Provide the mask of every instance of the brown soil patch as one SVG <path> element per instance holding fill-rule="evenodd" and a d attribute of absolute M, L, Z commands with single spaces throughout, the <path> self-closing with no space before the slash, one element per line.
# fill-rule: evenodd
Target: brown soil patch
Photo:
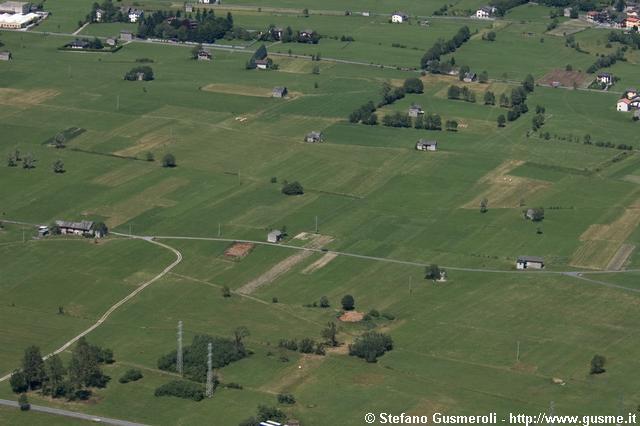
<path fill-rule="evenodd" d="M 575 83 L 579 87 L 585 87 L 590 80 L 589 76 L 585 73 L 578 71 L 567 71 L 559 69 L 551 71 L 538 80 L 538 83 L 550 85 L 554 82 L 559 82 L 561 86 L 566 87 L 573 87 Z"/>
<path fill-rule="evenodd" d="M 461 207 L 471 209 L 478 209 L 482 199 L 487 198 L 489 208 L 516 208 L 520 206 L 520 201 L 522 198 L 529 199 L 537 193 L 551 186 L 550 182 L 510 175 L 507 173 L 525 162 L 518 160 L 507 160 L 481 178 L 476 185 L 480 190 L 478 195 Z"/>
<path fill-rule="evenodd" d="M 155 148 L 162 148 L 168 146 L 174 139 L 169 129 L 161 128 L 143 136 L 135 142 L 135 144 L 129 147 L 115 152 L 116 155 L 127 156 L 135 156 L 140 153 L 150 151 Z"/>
<path fill-rule="evenodd" d="M 259 288 L 272 282 L 287 272 L 295 266 L 314 253 L 314 251 L 300 250 L 294 254 L 279 262 L 263 274 L 240 287 L 237 291 L 243 294 L 250 294 L 254 292 Z M 311 236 L 305 247 L 309 248 L 318 249 L 324 246 L 333 240 L 333 237 L 316 234 L 304 234 Z"/>
<path fill-rule="evenodd" d="M 304 274 L 310 274 L 322 268 L 338 256 L 336 253 L 327 253 L 316 261 L 307 267 L 301 272 Z"/>
<path fill-rule="evenodd" d="M 343 322 L 357 322 L 362 321 L 363 317 L 364 319 L 364 314 L 360 312 L 356 311 L 345 311 L 338 319 Z"/>
<path fill-rule="evenodd" d="M 60 92 L 53 89 L 43 89 L 23 90 L 7 88 L 0 88 L 0 104 L 18 107 L 27 107 L 40 104 L 51 98 L 60 94 Z"/>
<path fill-rule="evenodd" d="M 255 245 L 252 243 L 235 243 L 224 251 L 224 256 L 238 260 L 243 258 L 249 254 L 253 249 Z"/>

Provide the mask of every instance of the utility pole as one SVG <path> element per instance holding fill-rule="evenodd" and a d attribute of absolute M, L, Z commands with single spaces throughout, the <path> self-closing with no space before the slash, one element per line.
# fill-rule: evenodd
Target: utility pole
<path fill-rule="evenodd" d="M 221 232 L 221 223 L 218 223 L 218 237 L 221 237 L 222 233 Z"/>
<path fill-rule="evenodd" d="M 177 343 L 177 349 L 176 368 L 178 373 L 182 376 L 183 372 L 183 349 L 182 345 L 183 329 L 183 323 L 181 320 L 178 322 Z"/>
<path fill-rule="evenodd" d="M 213 395 L 213 383 L 212 360 L 212 343 L 209 341 L 208 346 L 207 366 L 206 389 L 206 396 L 210 399 Z"/>
<path fill-rule="evenodd" d="M 409 279 L 409 293 L 411 296 L 412 292 L 412 277 L 410 274 Z"/>
<path fill-rule="evenodd" d="M 131 238 L 132 236 L 132 223 L 130 223 L 129 228 L 129 234 Z"/>
<path fill-rule="evenodd" d="M 119 103 L 120 96 L 118 95 L 117 94 L 116 110 L 117 111 L 119 111 L 119 105 L 120 101 Z"/>
<path fill-rule="evenodd" d="M 520 354 L 520 341 L 517 341 L 516 359 L 517 362 L 519 362 Z"/>
<path fill-rule="evenodd" d="M 316 214 L 315 219 L 315 233 L 318 234 L 318 217 Z"/>

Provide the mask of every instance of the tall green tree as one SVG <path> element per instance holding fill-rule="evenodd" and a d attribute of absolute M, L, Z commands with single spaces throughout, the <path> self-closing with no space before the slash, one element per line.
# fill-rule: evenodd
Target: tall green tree
<path fill-rule="evenodd" d="M 322 330 L 322 336 L 327 342 L 330 346 L 334 347 L 338 346 L 337 335 L 337 329 L 336 324 L 332 321 L 327 323 L 327 327 L 326 328 Z"/>
<path fill-rule="evenodd" d="M 535 84 L 534 77 L 530 74 L 528 74 L 522 83 L 522 87 L 528 92 L 533 92 L 534 90 Z"/>
<path fill-rule="evenodd" d="M 22 370 L 25 376 L 29 389 L 37 389 L 41 387 L 44 377 L 44 362 L 40 350 L 37 346 L 30 346 L 25 349 L 22 365 Z"/>
<path fill-rule="evenodd" d="M 56 397 L 62 395 L 63 389 L 64 376 L 66 373 L 63 363 L 58 355 L 53 355 L 44 362 L 45 379 L 43 385 L 43 393 Z"/>
<path fill-rule="evenodd" d="M 342 307 L 345 311 L 349 311 L 354 309 L 355 307 L 355 300 L 353 296 L 349 294 L 347 294 L 342 298 L 341 303 Z"/>

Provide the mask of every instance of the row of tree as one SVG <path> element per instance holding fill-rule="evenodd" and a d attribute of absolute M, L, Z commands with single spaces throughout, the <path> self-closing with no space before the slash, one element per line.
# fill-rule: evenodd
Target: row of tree
<path fill-rule="evenodd" d="M 591 65 L 587 68 L 586 72 L 592 74 L 598 70 L 602 68 L 606 68 L 611 66 L 615 64 L 618 60 L 625 61 L 623 49 L 617 49 L 616 51 L 610 54 L 601 56 Z"/>
<path fill-rule="evenodd" d="M 31 346 L 25 349 L 21 369 L 14 371 L 11 376 L 10 383 L 12 390 L 17 393 L 39 390 L 43 394 L 53 398 L 64 397 L 69 400 L 86 399 L 91 396 L 91 388 L 104 388 L 111 379 L 103 373 L 100 365 L 114 363 L 113 351 L 98 346 L 89 344 L 83 336 L 73 349 L 67 368 L 58 355 L 53 355 L 45 361 L 42 356 L 40 350 L 37 346 Z"/>
<path fill-rule="evenodd" d="M 375 106 L 373 101 L 369 101 L 354 111 L 349 116 L 350 123 L 356 123 L 360 122 L 369 125 L 378 125 L 378 118 L 375 112 L 377 108 L 391 104 L 400 99 L 404 98 L 406 93 L 410 93 L 419 94 L 424 92 L 424 84 L 420 78 L 415 77 L 406 79 L 401 87 L 394 87 L 386 82 L 382 86 L 382 100 Z M 387 119 L 386 125 L 390 125 L 396 127 L 405 127 L 391 124 L 392 123 L 399 123 L 398 117 Z"/>
<path fill-rule="evenodd" d="M 150 14 L 145 14 L 139 23 L 137 35 L 141 38 L 150 38 L 173 39 L 180 41 L 189 41 L 201 43 L 213 43 L 217 40 L 223 38 L 234 29 L 233 17 L 230 12 L 224 17 L 217 17 L 212 9 L 205 9 L 203 12 L 197 11 L 196 15 L 190 14 L 186 17 L 179 16 L 179 12 L 171 11 L 156 11 Z"/>
<path fill-rule="evenodd" d="M 441 56 L 455 51 L 457 49 L 470 39 L 471 33 L 467 26 L 462 26 L 451 39 L 446 41 L 442 39 L 438 39 L 430 49 L 425 53 L 421 59 L 420 65 L 422 69 L 427 69 L 430 62 L 433 61 L 439 61 Z"/>

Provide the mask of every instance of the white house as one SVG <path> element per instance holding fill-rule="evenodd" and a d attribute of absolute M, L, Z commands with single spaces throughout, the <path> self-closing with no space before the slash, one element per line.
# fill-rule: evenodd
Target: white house
<path fill-rule="evenodd" d="M 394 12 L 396 13 L 392 14 L 391 19 L 392 23 L 402 23 L 408 20 L 408 15 L 402 12 Z"/>
<path fill-rule="evenodd" d="M 544 269 L 544 259 L 540 257 L 530 256 L 519 256 L 516 263 L 516 267 L 518 270 L 533 269 Z"/>
<path fill-rule="evenodd" d="M 617 105 L 617 111 L 622 112 L 627 112 L 630 110 L 630 106 L 631 100 L 626 98 L 622 98 L 618 100 Z"/>
<path fill-rule="evenodd" d="M 437 149 L 437 141 L 431 141 L 423 139 L 420 139 L 416 144 L 416 150 L 427 151 L 436 151 Z"/>
<path fill-rule="evenodd" d="M 475 17 L 481 19 L 486 19 L 490 18 L 495 14 L 497 10 L 495 7 L 489 6 L 484 6 L 479 9 L 476 12 Z"/>
<path fill-rule="evenodd" d="M 270 232 L 269 232 L 267 236 L 267 241 L 270 243 L 275 243 L 279 242 L 282 238 L 282 232 L 279 230 L 274 230 Z"/>
<path fill-rule="evenodd" d="M 613 84 L 614 80 L 614 76 L 612 74 L 608 73 L 601 73 L 597 75 L 597 81 L 608 86 Z"/>
<path fill-rule="evenodd" d="M 95 21 L 97 22 L 101 22 L 104 14 L 104 12 L 103 10 L 98 8 L 98 9 L 95 10 Z"/>
<path fill-rule="evenodd" d="M 131 23 L 135 23 L 139 21 L 143 16 L 144 12 L 142 10 L 136 9 L 130 9 L 128 13 L 128 18 Z"/>

